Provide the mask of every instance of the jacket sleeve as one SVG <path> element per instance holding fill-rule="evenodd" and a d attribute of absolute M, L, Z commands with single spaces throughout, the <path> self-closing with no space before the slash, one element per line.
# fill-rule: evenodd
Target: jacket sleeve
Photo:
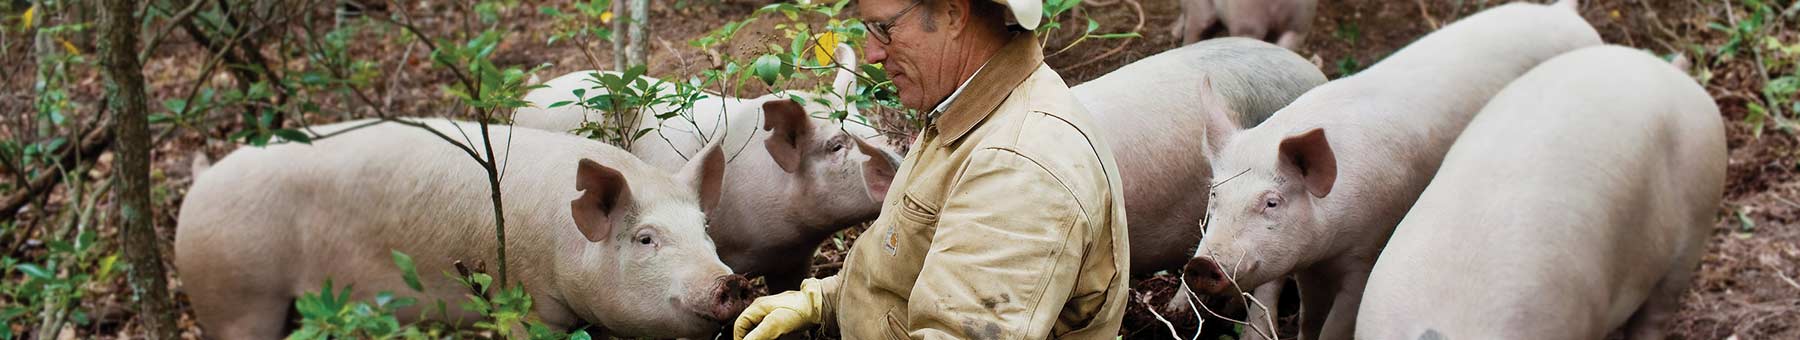
<path fill-rule="evenodd" d="M 1047 339 L 1073 289 L 1087 246 L 1086 214 L 1070 188 L 1033 159 L 1012 150 L 993 148 L 974 151 L 962 176 L 948 191 L 922 270 L 909 297 L 907 334 L 914 339 Z"/>
<path fill-rule="evenodd" d="M 818 313 L 821 317 L 821 326 L 827 329 L 835 329 L 837 326 L 837 306 L 842 279 L 839 275 L 832 275 L 827 277 L 818 279 L 819 296 L 821 297 L 820 306 Z"/>

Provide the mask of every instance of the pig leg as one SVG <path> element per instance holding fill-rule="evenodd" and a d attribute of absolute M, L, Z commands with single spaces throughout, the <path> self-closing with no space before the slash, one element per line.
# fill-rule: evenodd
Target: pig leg
<path fill-rule="evenodd" d="M 1335 295 L 1331 310 L 1320 330 L 1320 339 L 1351 339 L 1353 335 L 1362 292 L 1362 284 L 1353 284 L 1345 286 L 1355 286 L 1339 290 Z"/>
<path fill-rule="evenodd" d="M 1255 338 L 1270 339 L 1280 338 L 1275 328 L 1276 319 L 1279 315 L 1277 308 L 1280 302 L 1280 296 L 1286 282 L 1285 278 L 1275 280 L 1257 287 L 1253 291 L 1252 295 L 1255 301 L 1248 303 L 1246 322 L 1250 323 L 1253 332 L 1244 335 L 1255 334 Z"/>
<path fill-rule="evenodd" d="M 1692 272 L 1698 264 L 1699 256 L 1698 252 L 1691 252 L 1684 256 L 1670 272 L 1660 279 L 1648 296 L 1646 300 L 1630 318 L 1624 326 L 1626 339 L 1662 339 L 1666 337 L 1663 326 L 1667 324 L 1679 310 L 1679 297 L 1691 286 Z"/>
<path fill-rule="evenodd" d="M 1304 43 L 1307 33 L 1302 31 L 1287 31 L 1278 38 L 1276 42 L 1277 45 L 1292 51 L 1297 51 L 1300 46 Z"/>
<path fill-rule="evenodd" d="M 1349 339 L 1353 338 L 1357 314 L 1360 306 L 1360 301 L 1370 273 L 1365 271 L 1342 274 L 1332 285 L 1335 289 L 1332 294 L 1333 300 L 1329 314 L 1322 324 L 1320 329 L 1319 339 Z"/>
<path fill-rule="evenodd" d="M 1270 27 L 1266 20 L 1259 18 L 1252 18 L 1248 19 L 1235 19 L 1226 23 L 1232 36 L 1248 38 L 1267 41 L 1269 38 Z"/>
<path fill-rule="evenodd" d="M 1218 22 L 1216 10 L 1212 0 L 1184 0 L 1180 2 L 1183 10 L 1179 23 L 1181 30 L 1179 35 L 1183 45 L 1191 44 L 1200 41 L 1204 32 Z"/>
<path fill-rule="evenodd" d="M 1321 332 L 1331 311 L 1337 290 L 1330 284 L 1319 278 L 1307 275 L 1300 275 L 1296 277 L 1300 288 L 1301 307 L 1300 314 L 1300 339 L 1307 340 L 1314 340 L 1321 339 Z"/>
<path fill-rule="evenodd" d="M 270 295 L 243 296 L 229 301 L 205 301 L 214 299 L 201 297 L 224 298 L 215 294 L 199 294 L 191 296 L 197 319 L 202 320 L 201 325 L 208 339 L 263 339 L 270 340 L 283 338 L 288 319 L 287 313 L 293 305 L 292 298 Z"/>

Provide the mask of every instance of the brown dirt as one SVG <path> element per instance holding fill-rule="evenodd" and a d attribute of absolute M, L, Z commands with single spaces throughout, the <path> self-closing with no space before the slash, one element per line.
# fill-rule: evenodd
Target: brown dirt
<path fill-rule="evenodd" d="M 1671 332 L 1683 339 L 1740 339 L 1800 338 L 1800 255 L 1800 138 L 1769 126 L 1757 138 L 1745 120 L 1745 103 L 1763 85 L 1751 59 L 1697 60 L 1698 69 L 1726 117 L 1730 151 L 1729 180 L 1713 239 Z M 1310 37 L 1301 55 L 1318 57 L 1328 75 L 1341 76 L 1340 65 L 1369 65 L 1437 26 L 1504 1 L 1492 0 L 1414 1 L 1371 0 L 1323 0 Z M 1665 53 L 1679 50 L 1693 57 L 1695 47 L 1711 48 L 1724 42 L 1725 34 L 1703 28 L 1708 21 L 1725 21 L 1724 6 L 1715 1 L 1681 0 L 1583 0 L 1583 12 L 1609 42 Z M 1090 41 L 1047 59 L 1072 85 L 1090 79 L 1135 60 L 1175 46 L 1167 29 L 1177 15 L 1176 0 L 1091 1 L 1064 23 L 1079 28 L 1079 17 L 1090 16 L 1103 23 L 1100 32 L 1128 31 L 1143 19 L 1142 39 Z M 744 17 L 770 0 L 689 0 L 693 5 L 675 9 L 671 1 L 655 1 L 652 75 L 675 80 L 711 67 L 708 58 L 685 43 L 726 21 Z M 453 115 L 453 103 L 438 95 L 437 88 L 452 81 L 448 75 L 431 69 L 427 54 L 390 39 L 361 39 L 356 53 L 377 57 L 385 73 L 370 90 L 385 110 L 405 115 Z M 584 47 L 565 42 L 544 46 L 550 25 L 537 14 L 536 7 L 565 2 L 527 1 L 503 15 L 511 43 L 497 55 L 505 62 L 527 65 L 551 63 L 540 75 L 547 77 L 595 66 L 579 51 L 589 49 L 604 67 L 611 59 L 605 44 L 596 41 Z M 222 138 L 242 124 L 232 112 L 215 116 L 222 123 L 199 131 L 186 130 L 155 150 L 154 166 L 162 193 L 157 196 L 159 228 L 165 242 L 172 239 L 175 214 L 187 186 L 189 159 L 197 150 L 216 158 L 236 147 Z M 26 120 L 35 115 L 32 59 L 27 40 L 10 29 L 0 43 L 8 63 L 0 63 L 0 72 L 15 76 L 0 81 L 0 111 L 22 114 L 0 114 L 0 136 L 9 139 L 32 135 Z M 136 327 L 122 279 L 89 286 L 82 306 L 96 322 L 71 334 L 80 338 L 113 338 L 135 332 Z M 153 98 L 176 98 L 191 83 L 203 50 L 177 33 L 145 66 Z M 0 244 L 21 246 L 2 255 L 25 259 L 40 259 L 45 251 L 40 241 L 71 196 L 58 186 L 41 209 L 35 205 L 14 221 L 31 232 L 0 232 Z M 100 106 L 101 78 L 90 71 L 71 74 L 76 111 L 91 115 Z M 834 273 L 861 228 L 854 228 L 827 242 L 815 259 L 815 276 Z M 768 19 L 740 33 L 740 41 L 725 52 L 743 55 L 768 42 L 786 42 L 776 37 Z M 1150 338 L 1160 334 L 1141 308 L 1132 310 L 1125 331 L 1133 338 Z M 1141 281 L 1138 287 L 1150 303 L 1160 304 L 1174 288 L 1167 276 Z M 455 25 L 415 14 L 427 30 L 440 33 Z M 103 215 L 94 223 L 103 238 L 115 236 L 111 218 Z M 1800 41 L 1794 18 L 1788 18 L 1782 41 Z M 110 169 L 106 157 L 86 178 L 105 179 Z M 185 311 L 181 320 L 190 338 L 200 335 Z M 1058 35 L 1049 39 L 1052 54 L 1072 38 Z M 307 116 L 313 122 L 336 121 L 341 114 Z M 448 8 L 411 8 L 412 13 L 449 13 Z M 752 86 L 735 92 L 749 96 L 766 89 Z M 84 51 L 94 51 L 91 44 L 80 39 L 73 42 Z M 354 108 L 354 116 L 369 116 L 373 108 Z M 407 2 L 414 6 L 432 6 L 430 2 Z M 28 326 L 14 325 L 14 331 L 29 331 Z M 0 179 L 12 176 L 0 168 Z M 229 75 L 215 77 L 229 83 Z M 340 98 L 326 98 L 328 106 Z"/>

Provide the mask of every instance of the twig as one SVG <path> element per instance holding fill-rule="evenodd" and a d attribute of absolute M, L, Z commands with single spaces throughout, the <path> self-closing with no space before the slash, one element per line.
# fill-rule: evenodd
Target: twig
<path fill-rule="evenodd" d="M 91 131 L 83 138 L 79 148 L 65 150 L 61 158 L 60 164 L 71 164 L 95 158 L 109 146 L 114 139 L 112 125 L 108 122 Z M 19 210 L 33 198 L 47 191 L 52 186 L 61 180 L 63 176 L 52 174 L 44 174 L 26 184 L 24 190 L 17 191 L 6 197 L 4 201 L 0 201 L 0 220 L 9 220 L 16 216 Z"/>
<path fill-rule="evenodd" d="M 1213 311 L 1200 300 L 1199 295 L 1195 294 L 1187 284 L 1184 277 L 1182 277 L 1180 286 L 1187 294 L 1190 299 L 1188 302 L 1194 306 L 1198 306 L 1209 314 L 1216 318 L 1237 324 L 1244 325 L 1249 325 L 1251 330 L 1255 332 L 1266 340 L 1275 340 L 1276 336 L 1273 334 L 1268 334 L 1259 329 L 1253 324 L 1247 321 L 1242 321 L 1226 317 Z M 1227 279 L 1238 293 L 1249 301 L 1255 301 L 1259 307 L 1263 305 L 1255 297 L 1245 293 L 1235 278 L 1237 270 L 1233 270 L 1225 273 Z M 1269 331 L 1273 332 L 1275 329 L 1272 325 Z M 1241 265 L 1241 259 L 1238 265 Z"/>
<path fill-rule="evenodd" d="M 1140 294 L 1133 298 L 1145 306 L 1145 310 L 1149 312 L 1154 318 L 1165 326 L 1172 338 L 1178 340 L 1182 339 L 1177 335 L 1179 334 L 1172 322 L 1163 317 L 1157 310 L 1158 308 L 1151 304 L 1146 297 L 1148 294 Z M 1197 326 L 1195 336 L 1197 339 L 1198 333 L 1198 328 Z"/>
<path fill-rule="evenodd" d="M 1117 46 L 1091 59 L 1070 66 L 1066 68 L 1070 70 L 1077 69 L 1105 59 L 1123 50 L 1132 43 L 1132 40 L 1126 40 Z M 1119 0 L 1131 5 L 1137 16 L 1137 23 L 1132 32 L 1141 32 L 1145 23 L 1145 14 L 1140 3 L 1136 0 Z"/>
<path fill-rule="evenodd" d="M 148 60 L 150 55 L 169 34 L 184 21 L 188 19 L 192 14 L 196 13 L 200 6 L 205 1 L 193 1 L 185 8 L 174 14 L 166 22 L 168 23 L 159 30 L 147 41 L 140 52 L 139 57 L 139 61 Z M 164 10 L 152 3 L 150 8 L 158 10 Z"/>
<path fill-rule="evenodd" d="M 393 99 L 397 97 L 394 93 L 398 85 L 398 80 L 404 75 L 413 52 L 417 44 L 407 44 L 407 46 L 398 62 L 396 64 L 395 72 L 390 77 L 386 92 L 384 96 L 382 106 L 386 109 L 391 109 Z"/>
<path fill-rule="evenodd" d="M 1788 277 L 1786 273 L 1782 270 L 1777 268 L 1775 271 L 1775 276 L 1796 289 L 1800 291 L 1800 282 L 1797 282 L 1793 279 Z"/>
<path fill-rule="evenodd" d="M 1429 13 L 1427 3 L 1423 0 L 1416 0 L 1421 14 L 1427 21 L 1427 22 L 1431 27 L 1433 31 L 1441 28 L 1441 23 L 1433 16 Z"/>

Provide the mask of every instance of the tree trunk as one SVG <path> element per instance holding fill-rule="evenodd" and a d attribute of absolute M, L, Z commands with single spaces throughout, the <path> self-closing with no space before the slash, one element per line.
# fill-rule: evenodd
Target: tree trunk
<path fill-rule="evenodd" d="M 165 282 L 165 273 L 159 245 L 159 239 L 152 224 L 153 208 L 150 201 L 149 161 L 151 149 L 147 118 L 147 101 L 141 63 L 138 59 L 138 20 L 134 15 L 139 2 L 131 0 L 104 0 L 98 25 L 102 50 L 102 66 L 111 89 L 108 104 L 114 107 L 117 153 L 114 173 L 118 180 L 114 193 L 122 223 L 121 242 L 129 269 L 129 283 L 139 302 L 138 315 L 146 339 L 176 339 L 178 332 L 175 323 L 175 312 Z"/>
<path fill-rule="evenodd" d="M 627 47 L 627 57 L 630 65 L 648 65 L 647 35 L 648 15 L 649 0 L 630 0 L 629 41 Z"/>
<path fill-rule="evenodd" d="M 633 0 L 615 0 L 611 5 L 611 11 L 614 15 L 611 24 L 612 35 L 611 39 L 613 59 L 614 66 L 613 70 L 622 72 L 628 68 L 629 64 L 626 51 L 629 37 L 627 23 L 631 19 L 628 10 L 627 2 Z"/>

